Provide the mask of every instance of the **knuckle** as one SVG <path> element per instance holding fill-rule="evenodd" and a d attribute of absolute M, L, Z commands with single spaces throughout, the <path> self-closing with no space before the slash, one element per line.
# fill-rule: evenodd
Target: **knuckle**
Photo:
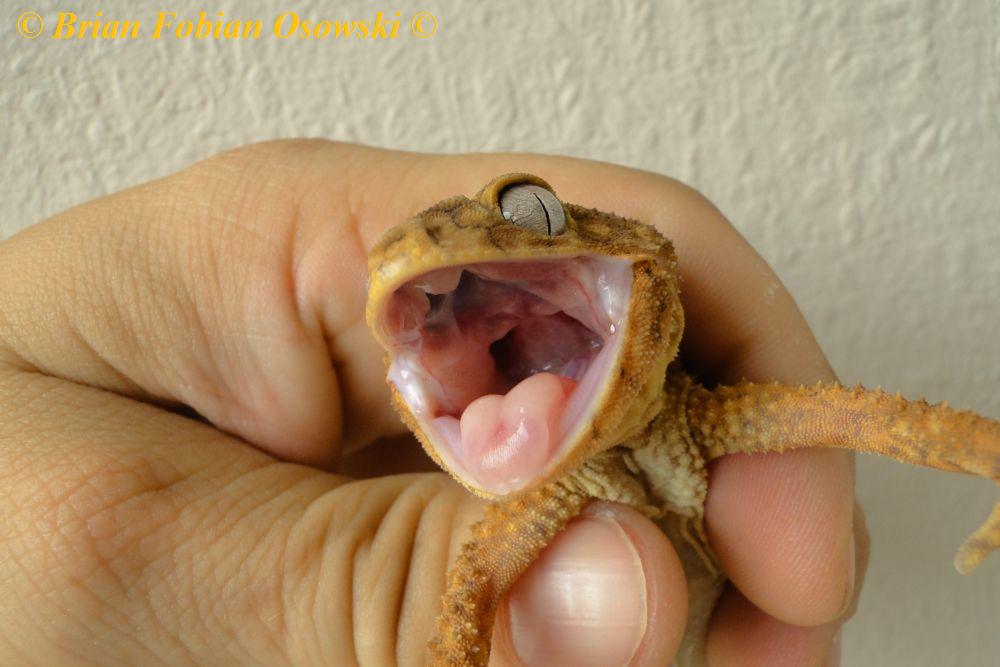
<path fill-rule="evenodd" d="M 161 471 L 141 460 L 126 460 L 90 453 L 82 457 L 48 466 L 22 478 L 20 488 L 30 487 L 32 502 L 22 504 L 19 518 L 23 531 L 35 534 L 36 554 L 44 554 L 37 566 L 40 582 L 53 591 L 74 591 L 88 597 L 107 600 L 132 589 L 139 583 L 146 568 L 173 546 L 161 529 L 176 519 L 177 508 L 165 497 L 171 493 Z"/>
<path fill-rule="evenodd" d="M 460 529 L 472 515 L 467 495 L 441 474 L 423 474 L 354 482 L 342 486 L 318 499 L 290 533 L 285 554 L 286 572 L 291 573 L 285 595 L 290 602 L 287 620 L 292 637 L 303 638 L 292 647 L 293 655 L 312 652 L 310 646 L 323 646 L 324 656 L 335 664 L 420 664 L 424 658 L 426 642 L 431 638 L 448 563 L 457 548 Z"/>
<path fill-rule="evenodd" d="M 2 549 L 6 556 L 0 565 L 4 580 L 5 598 L 17 601 L 18 611 L 11 624 L 21 630 L 13 634 L 26 647 L 44 638 L 46 650 L 56 650 L 84 632 L 93 634 L 94 640 L 84 653 L 96 657 L 113 647 L 123 628 L 112 622 L 112 617 L 128 616 L 127 631 L 136 632 L 157 620 L 147 595 L 155 585 L 152 573 L 158 561 L 167 560 L 172 546 L 159 529 L 173 519 L 174 509 L 153 500 L 161 495 L 164 483 L 155 470 L 119 461 L 102 460 L 90 454 L 60 463 L 48 460 L 46 467 L 28 466 L 13 480 L 2 485 L 4 500 Z"/>
<path fill-rule="evenodd" d="M 81 441 L 84 454 L 34 466 L 14 482 L 0 485 L 0 499 L 21 498 L 20 504 L 4 503 L 8 511 L 1 513 L 4 532 L 0 547 L 8 556 L 0 565 L 11 599 L 17 599 L 34 626 L 44 625 L 48 639 L 66 643 L 83 631 L 95 637 L 89 653 L 98 663 L 111 655 L 121 658 L 137 638 L 176 637 L 198 638 L 194 656 L 244 662 L 261 655 L 272 655 L 279 664 L 283 653 L 282 563 L 283 557 L 281 503 L 274 502 L 282 486 L 293 487 L 296 480 L 270 474 L 269 466 L 214 476 L 210 482 L 181 474 L 168 463 L 115 453 L 111 448 L 94 447 L 92 451 Z M 171 643 L 152 641 L 142 650 L 171 652 Z M 128 624 L 111 622 L 126 617 Z"/>

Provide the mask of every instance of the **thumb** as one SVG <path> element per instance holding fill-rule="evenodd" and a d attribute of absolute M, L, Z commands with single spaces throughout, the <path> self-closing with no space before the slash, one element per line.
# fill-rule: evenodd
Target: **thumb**
<path fill-rule="evenodd" d="M 491 665 L 504 666 L 569 665 L 602 667 L 608 665 L 656 666 L 671 663 L 683 636 L 687 607 L 687 593 L 683 571 L 678 556 L 663 533 L 650 521 L 627 506 L 594 502 L 543 551 L 539 559 L 523 574 L 500 607 L 494 633 Z"/>

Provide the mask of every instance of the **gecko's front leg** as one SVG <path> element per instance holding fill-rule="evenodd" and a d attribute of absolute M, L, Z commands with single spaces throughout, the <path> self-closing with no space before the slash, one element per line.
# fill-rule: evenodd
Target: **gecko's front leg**
<path fill-rule="evenodd" d="M 446 590 L 437 624 L 437 635 L 429 644 L 434 665 L 464 667 L 485 666 L 488 661 L 494 621 L 500 600 L 543 549 L 565 526 L 570 519 L 580 513 L 588 498 L 577 491 L 562 484 L 556 483 L 537 490 L 521 498 L 487 506 L 484 518 L 473 527 L 470 541 L 466 542 L 450 571 Z"/>
<path fill-rule="evenodd" d="M 442 610 L 437 622 L 438 633 L 430 646 L 434 665 L 479 667 L 487 665 L 494 621 L 500 601 L 527 568 L 570 520 L 580 514 L 586 503 L 592 500 L 604 500 L 623 503 L 646 513 L 651 513 L 644 489 L 628 472 L 620 454 L 601 454 L 591 459 L 572 475 L 517 498 L 488 506 L 484 518 L 473 527 L 471 540 L 464 544 L 450 572 Z"/>
<path fill-rule="evenodd" d="M 879 454 L 912 464 L 982 476 L 1000 483 L 1000 423 L 971 412 L 954 410 L 945 404 L 933 405 L 859 387 L 849 388 L 834 384 L 820 384 L 810 387 L 748 382 L 707 390 L 686 377 L 674 379 L 679 389 L 673 399 L 683 401 L 692 439 L 705 449 L 710 459 L 733 453 L 780 452 L 798 448 L 827 447 Z M 990 516 L 959 549 L 954 566 L 962 573 L 970 572 L 992 551 L 1000 548 L 1000 502 L 996 503 Z"/>

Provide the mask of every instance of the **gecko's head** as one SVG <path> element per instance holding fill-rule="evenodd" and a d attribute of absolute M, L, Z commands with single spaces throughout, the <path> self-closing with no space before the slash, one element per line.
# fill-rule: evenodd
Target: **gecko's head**
<path fill-rule="evenodd" d="M 543 180 L 526 174 L 508 174 L 492 181 L 472 199 L 460 196 L 439 203 L 384 235 L 370 253 L 367 322 L 388 353 L 388 377 L 397 409 L 433 458 L 471 490 L 486 497 L 504 496 L 564 474 L 590 456 L 640 431 L 655 413 L 667 365 L 676 354 L 683 325 L 672 245 L 649 225 L 561 202 Z"/>

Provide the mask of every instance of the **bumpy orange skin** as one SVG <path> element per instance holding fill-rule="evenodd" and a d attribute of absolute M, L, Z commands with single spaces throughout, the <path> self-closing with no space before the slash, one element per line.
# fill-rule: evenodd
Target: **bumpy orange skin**
<path fill-rule="evenodd" d="M 922 400 L 912 401 L 877 390 L 826 384 L 809 387 L 791 387 L 777 383 L 743 383 L 737 385 L 693 392 L 689 400 L 687 414 L 695 429 L 694 438 L 713 459 L 726 454 L 783 451 L 805 447 L 828 447 L 875 453 L 916 465 L 983 476 L 1000 482 L 1000 423 L 968 411 L 953 410 L 947 404 L 931 405 Z M 1000 505 L 998 501 L 989 519 L 959 548 L 954 565 L 963 574 L 971 571 L 993 550 L 1000 548 Z"/>
<path fill-rule="evenodd" d="M 372 250 L 369 261 L 370 282 L 367 318 L 379 342 L 389 347 L 379 316 L 389 295 L 408 280 L 430 270 L 468 263 L 509 259 L 536 260 L 585 254 L 626 258 L 632 263 L 632 290 L 624 341 L 591 417 L 572 438 L 562 457 L 537 484 L 501 500 L 453 475 L 475 494 L 502 501 L 490 507 L 453 566 L 438 623 L 439 636 L 429 645 L 432 664 L 479 667 L 488 664 L 492 625 L 502 597 L 540 552 L 591 498 L 625 503 L 656 519 L 675 545 L 684 565 L 690 598 L 687 630 L 676 664 L 699 665 L 704 663 L 704 638 L 709 617 L 724 580 L 705 536 L 703 520 L 707 485 L 706 462 L 724 454 L 779 451 L 807 447 L 833 447 L 877 453 L 911 463 L 981 475 L 1000 482 L 1000 423 L 970 413 L 832 383 L 803 388 L 765 382 L 706 390 L 670 362 L 676 357 L 684 325 L 673 246 L 649 225 L 565 203 L 566 231 L 560 236 L 543 236 L 505 221 L 497 204 L 500 191 L 513 183 L 531 183 L 551 189 L 542 179 L 526 174 L 508 174 L 492 181 L 472 199 L 460 196 L 447 199 L 387 233 Z M 998 502 L 989 518 L 960 549 L 955 567 L 967 573 L 1000 545 L 1000 506 Z M 445 467 L 435 445 L 391 382 L 394 405 L 433 459 Z"/>
<path fill-rule="evenodd" d="M 489 506 L 483 519 L 473 527 L 472 539 L 464 545 L 450 573 L 442 611 L 437 620 L 438 635 L 430 644 L 433 664 L 455 666 L 485 665 L 488 659 L 494 618 L 502 598 L 541 551 L 593 497 L 614 500 L 648 511 L 653 509 L 645 504 L 646 493 L 637 480 L 631 478 L 620 456 L 599 454 L 586 462 L 578 472 L 511 500 Z"/>
<path fill-rule="evenodd" d="M 514 225 L 503 218 L 498 203 L 499 192 L 512 183 L 532 183 L 550 189 L 544 180 L 525 174 L 509 174 L 493 180 L 473 198 L 455 197 L 442 201 L 382 236 L 369 255 L 370 281 L 366 317 L 378 341 L 388 348 L 390 340 L 382 325 L 382 309 L 392 293 L 410 279 L 434 269 L 477 262 L 509 260 L 531 260 L 588 255 L 621 258 L 632 262 L 632 294 L 643 296 L 630 301 L 624 343 L 594 408 L 594 418 L 569 436 L 560 457 L 542 480 L 518 493 L 527 493 L 546 481 L 561 478 L 591 456 L 628 438 L 655 415 L 667 364 L 676 356 L 683 328 L 683 311 L 680 303 L 675 253 L 671 243 L 652 227 L 595 210 L 564 204 L 566 230 L 558 236 L 545 236 Z M 423 426 L 390 381 L 394 404 L 409 428 L 414 432 L 430 456 L 475 494 L 495 500 L 495 495 L 471 485 L 447 466 Z"/>

